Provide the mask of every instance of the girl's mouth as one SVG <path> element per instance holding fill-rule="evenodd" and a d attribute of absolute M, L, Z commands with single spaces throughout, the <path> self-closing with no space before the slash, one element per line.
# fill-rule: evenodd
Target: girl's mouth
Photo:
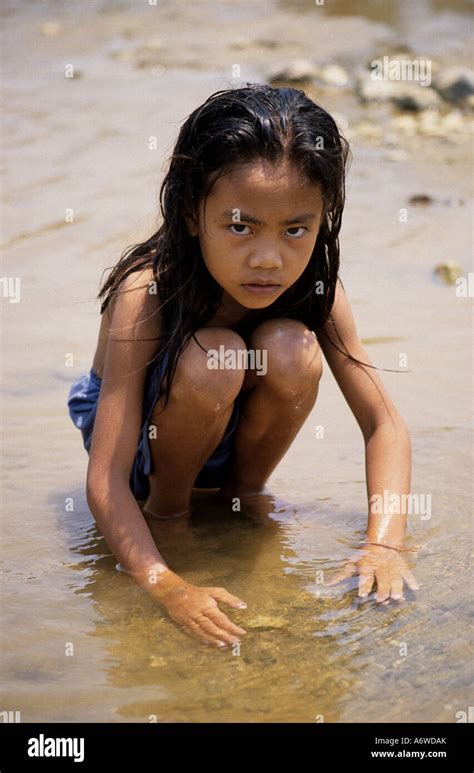
<path fill-rule="evenodd" d="M 241 285 L 246 291 L 251 293 L 258 294 L 270 294 L 274 293 L 280 289 L 281 285 L 275 284 L 258 284 L 245 284 Z"/>

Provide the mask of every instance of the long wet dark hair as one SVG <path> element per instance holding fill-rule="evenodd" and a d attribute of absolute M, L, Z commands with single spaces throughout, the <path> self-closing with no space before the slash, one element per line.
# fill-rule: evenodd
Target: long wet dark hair
<path fill-rule="evenodd" d="M 217 91 L 188 116 L 181 128 L 159 196 L 163 224 L 148 240 L 125 250 L 98 294 L 102 314 L 122 281 L 133 272 L 152 265 L 160 302 L 156 309 L 162 314 L 162 343 L 156 356 L 157 366 L 169 354 L 162 372 L 166 406 L 179 354 L 191 335 L 215 316 L 221 301 L 223 290 L 210 274 L 203 260 L 198 239 L 189 233 L 185 218 L 196 219 L 199 203 L 205 201 L 216 180 L 237 165 L 262 160 L 277 165 L 287 160 L 295 164 L 310 183 L 321 186 L 324 202 L 321 225 L 309 263 L 297 281 L 266 309 L 249 311 L 238 331 L 245 338 L 259 322 L 272 317 L 286 317 L 300 320 L 311 330 L 319 332 L 331 315 L 339 269 L 339 236 L 345 199 L 345 175 L 351 154 L 347 140 L 340 133 L 331 115 L 307 97 L 304 91 L 293 88 L 247 83 L 246 87 Z M 345 355 L 357 362 L 347 351 L 339 336 Z"/>

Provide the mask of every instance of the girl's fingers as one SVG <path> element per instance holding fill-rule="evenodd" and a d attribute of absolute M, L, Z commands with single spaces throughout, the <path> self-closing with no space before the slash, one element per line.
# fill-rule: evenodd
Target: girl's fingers
<path fill-rule="evenodd" d="M 406 567 L 401 570 L 401 574 L 408 586 L 412 590 L 419 590 L 419 585 L 411 571 Z"/>
<path fill-rule="evenodd" d="M 391 598 L 395 600 L 404 600 L 403 589 L 403 578 L 401 575 L 393 578 L 391 588 Z"/>
<path fill-rule="evenodd" d="M 194 621 L 189 621 L 191 622 L 186 623 L 184 629 L 183 627 L 184 632 L 191 636 L 191 637 L 196 638 L 204 643 L 209 644 L 220 646 L 226 644 L 218 637 L 211 636 L 208 632 L 204 631 L 199 624 Z"/>
<path fill-rule="evenodd" d="M 343 580 L 355 574 L 356 570 L 356 564 L 351 561 L 346 564 L 343 570 L 339 572 L 330 580 L 324 583 L 325 586 L 332 586 L 337 584 Z"/>
<path fill-rule="evenodd" d="M 235 636 L 228 633 L 215 624 L 207 617 L 203 615 L 203 616 L 199 618 L 199 625 L 202 630 L 213 638 L 217 641 L 221 641 L 225 644 L 232 644 L 236 640 Z"/>
<path fill-rule="evenodd" d="M 374 581 L 374 571 L 369 570 L 360 574 L 359 585 L 359 589 L 358 596 L 363 597 L 368 596 L 371 591 Z"/>
<path fill-rule="evenodd" d="M 390 592 L 390 578 L 387 571 L 376 571 L 375 574 L 377 582 L 377 588 L 376 601 L 380 603 L 385 601 L 389 598 Z"/>
<path fill-rule="evenodd" d="M 232 594 L 223 588 L 217 587 L 207 589 L 212 597 L 218 601 L 225 603 L 234 608 L 246 608 L 247 604 L 243 600 Z"/>
<path fill-rule="evenodd" d="M 228 633 L 239 636 L 239 635 L 247 633 L 244 629 L 236 625 L 223 613 L 218 609 L 211 610 L 206 609 L 206 614 L 209 619 L 216 625 L 221 628 Z"/>

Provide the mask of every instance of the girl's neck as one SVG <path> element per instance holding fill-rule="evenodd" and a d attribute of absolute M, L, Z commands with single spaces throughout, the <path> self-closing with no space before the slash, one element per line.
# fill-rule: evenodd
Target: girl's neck
<path fill-rule="evenodd" d="M 224 290 L 221 304 L 213 318 L 206 324 L 206 327 L 216 327 L 214 326 L 233 328 L 237 327 L 251 312 L 251 310 L 239 304 L 229 295 Z"/>

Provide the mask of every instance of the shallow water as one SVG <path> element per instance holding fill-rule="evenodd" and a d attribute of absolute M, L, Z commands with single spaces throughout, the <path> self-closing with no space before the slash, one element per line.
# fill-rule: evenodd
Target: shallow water
<path fill-rule="evenodd" d="M 317 406 L 268 484 L 276 498 L 258 522 L 248 512 L 232 513 L 213 499 L 196 498 L 190 529 L 156 534 L 160 550 L 173 569 L 195 584 L 222 586 L 247 601 L 247 611 L 222 610 L 248 630 L 239 652 L 213 650 L 186 636 L 127 576 L 114 570 L 116 562 L 96 528 L 85 501 L 84 485 L 87 457 L 65 407 L 70 382 L 90 368 L 98 327 L 98 305 L 93 303 L 103 269 L 152 228 L 160 168 L 182 119 L 206 95 L 227 85 L 235 51 L 216 44 L 202 8 L 187 4 L 187 27 L 166 3 L 156 28 L 127 4 L 97 3 L 98 13 L 83 14 L 53 2 L 39 6 L 9 4 L 5 11 L 6 133 L 3 156 L 5 275 L 22 277 L 20 304 L 3 303 L 2 432 L 3 495 L 2 499 L 3 583 L 2 709 L 21 711 L 21 721 L 294 722 L 452 722 L 469 704 L 473 676 L 468 652 L 471 639 L 472 379 L 472 300 L 456 298 L 453 288 L 436 282 L 431 273 L 436 262 L 455 258 L 470 272 L 469 150 L 432 139 L 403 141 L 408 160 L 395 164 L 385 160 L 384 149 L 356 143 L 342 235 L 342 277 L 371 360 L 381 367 L 398 369 L 399 353 L 408 353 L 409 374 L 380 373 L 411 430 L 414 462 L 412 491 L 432 495 L 432 518 L 410 517 L 408 542 L 422 547 L 410 560 L 421 588 L 401 605 L 383 607 L 357 598 L 353 581 L 329 591 L 317 581 L 347 558 L 364 532 L 367 507 L 362 436 L 326 365 Z M 152 34 L 167 35 L 175 28 L 195 63 L 187 70 L 182 51 L 169 51 L 165 73 L 154 75 L 108 57 L 118 40 L 141 45 Z M 355 20 L 330 16 L 328 22 L 343 51 L 353 51 L 354 29 L 365 31 L 359 50 L 381 37 L 391 21 L 387 15 L 374 16 L 352 3 Z M 433 207 L 411 210 L 409 222 L 401 227 L 397 214 L 411 195 L 429 192 L 438 202 Z M 229 5 L 222 4 L 223 41 L 247 33 L 252 4 L 245 4 L 244 29 L 237 29 Z M 256 77 L 283 54 L 268 48 L 249 61 L 248 77 Z M 328 94 L 328 108 L 346 112 L 351 124 L 361 109 Z M 38 18 L 65 24 L 57 37 L 38 36 Z M 268 24 L 292 29 L 290 13 L 279 6 Z M 72 59 L 83 73 L 76 83 L 66 83 L 61 70 Z M 458 43 L 465 39 L 458 3 L 443 3 L 458 21 Z M 152 133 L 159 136 L 160 151 L 151 154 L 145 144 Z M 298 54 L 311 57 L 311 26 Z M 64 210 L 74 208 L 75 222 L 64 226 Z M 465 204 L 456 207 L 438 203 L 458 196 Z M 317 439 L 316 426 L 324 426 L 324 439 Z M 326 34 L 320 45 L 331 51 Z M 72 352 L 75 365 L 64 366 Z"/>

